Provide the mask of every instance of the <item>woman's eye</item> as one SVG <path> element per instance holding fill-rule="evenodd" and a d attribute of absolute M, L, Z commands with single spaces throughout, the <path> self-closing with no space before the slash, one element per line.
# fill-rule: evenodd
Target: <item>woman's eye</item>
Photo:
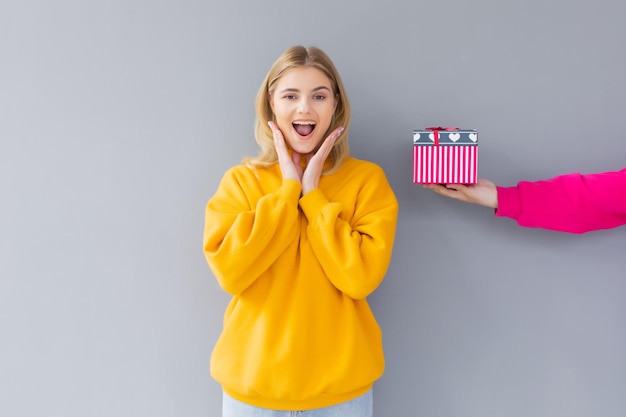
<path fill-rule="evenodd" d="M 326 97 L 323 95 L 315 95 L 314 98 L 316 100 L 324 100 Z"/>
<path fill-rule="evenodd" d="M 287 94 L 289 95 L 285 95 L 284 98 L 288 100 L 292 100 L 296 99 L 296 96 L 294 95 Z"/>

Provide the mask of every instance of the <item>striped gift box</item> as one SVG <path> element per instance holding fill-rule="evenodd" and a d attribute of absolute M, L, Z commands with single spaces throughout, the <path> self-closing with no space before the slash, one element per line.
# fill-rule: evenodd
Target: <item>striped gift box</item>
<path fill-rule="evenodd" d="M 477 165 L 478 159 L 477 130 L 463 130 L 455 128 L 448 128 L 438 127 L 436 128 L 427 128 L 423 130 L 414 130 L 413 134 L 414 150 L 414 162 L 413 183 L 453 183 L 472 184 L 477 182 Z"/>

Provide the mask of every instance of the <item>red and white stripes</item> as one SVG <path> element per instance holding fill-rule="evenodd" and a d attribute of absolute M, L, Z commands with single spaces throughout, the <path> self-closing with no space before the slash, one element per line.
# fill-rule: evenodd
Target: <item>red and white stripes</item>
<path fill-rule="evenodd" d="M 413 183 L 449 183 L 472 184 L 477 182 L 477 168 L 478 146 L 451 145 L 447 146 L 438 146 L 430 145 L 422 146 L 418 145 L 414 147 L 414 166 Z"/>

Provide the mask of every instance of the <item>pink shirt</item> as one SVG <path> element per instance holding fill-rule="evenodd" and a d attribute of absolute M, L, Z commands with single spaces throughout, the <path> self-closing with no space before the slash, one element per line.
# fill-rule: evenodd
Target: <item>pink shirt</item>
<path fill-rule="evenodd" d="M 499 208 L 495 211 L 496 216 L 513 218 L 520 226 L 540 228 L 579 234 L 595 230 L 614 228 L 626 224 L 626 168 L 619 171 L 590 174 L 573 173 L 537 182 L 522 181 L 516 187 L 497 187 Z"/>

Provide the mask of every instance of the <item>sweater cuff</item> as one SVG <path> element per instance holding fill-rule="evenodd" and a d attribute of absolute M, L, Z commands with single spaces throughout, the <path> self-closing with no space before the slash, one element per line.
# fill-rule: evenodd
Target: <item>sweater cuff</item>
<path fill-rule="evenodd" d="M 322 211 L 323 207 L 329 203 L 328 200 L 320 189 L 314 189 L 309 192 L 300 198 L 300 205 L 306 217 L 310 220 L 314 218 Z"/>
<path fill-rule="evenodd" d="M 517 218 L 521 211 L 519 191 L 518 187 L 503 187 L 497 186 L 497 191 L 498 207 L 495 211 L 495 216 L 500 217 Z"/>
<path fill-rule="evenodd" d="M 295 206 L 297 206 L 300 196 L 302 187 L 298 181 L 290 179 L 284 179 L 281 186 L 277 192 L 278 197 Z"/>

